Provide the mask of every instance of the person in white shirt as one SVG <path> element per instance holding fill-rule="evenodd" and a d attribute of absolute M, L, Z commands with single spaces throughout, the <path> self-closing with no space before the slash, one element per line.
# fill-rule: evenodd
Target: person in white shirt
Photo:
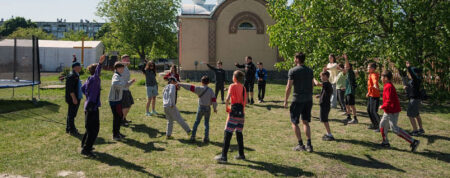
<path fill-rule="evenodd" d="M 175 78 L 171 77 L 169 78 L 168 79 L 168 85 L 164 88 L 163 95 L 163 104 L 165 115 L 167 120 L 167 128 L 166 135 L 167 139 L 171 139 L 172 132 L 173 126 L 173 121 L 177 121 L 180 125 L 187 133 L 189 135 L 191 134 L 191 130 L 188 125 L 181 116 L 179 111 L 176 106 L 176 98 L 175 94 L 177 89 L 177 81 Z"/>
<path fill-rule="evenodd" d="M 333 90 L 331 98 L 331 107 L 333 108 L 337 108 L 337 96 L 336 83 L 337 75 L 339 74 L 338 65 L 336 61 L 336 58 L 334 54 L 330 54 L 329 57 L 329 62 L 324 70 L 328 71 L 330 74 L 329 81 L 332 85 Z"/>

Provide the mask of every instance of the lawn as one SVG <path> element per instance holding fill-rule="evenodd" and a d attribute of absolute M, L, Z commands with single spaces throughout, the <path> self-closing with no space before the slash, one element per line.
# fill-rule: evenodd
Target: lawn
<path fill-rule="evenodd" d="M 188 143 L 188 137 L 178 124 L 174 125 L 174 140 L 165 140 L 166 122 L 163 113 L 161 93 L 165 83 L 159 78 L 159 95 L 157 99 L 157 111 L 162 115 L 149 117 L 145 115 L 146 91 L 144 86 L 136 84 L 130 87 L 136 102 L 127 118 L 133 121 L 129 128 L 122 127 L 121 132 L 128 137 L 120 142 L 112 141 L 112 116 L 107 100 L 109 90 L 111 72 L 104 72 L 102 79 L 102 91 L 101 100 L 103 105 L 100 109 L 100 129 L 99 136 L 94 146 L 98 159 L 89 159 L 81 156 L 80 137 L 74 137 L 65 133 L 65 116 L 68 108 L 64 101 L 64 90 L 42 90 L 39 105 L 33 105 L 29 100 L 31 87 L 15 89 L 15 97 L 11 98 L 12 89 L 0 89 L 0 176 L 6 174 L 33 177 L 56 177 L 61 174 L 71 177 L 146 177 L 150 176 L 169 177 L 271 177 L 275 176 L 334 177 L 450 177 L 450 132 L 448 128 L 450 124 L 450 105 L 436 106 L 425 105 L 421 111 L 426 135 L 417 138 L 422 142 L 416 153 L 410 153 L 409 144 L 394 134 L 389 133 L 392 149 L 381 149 L 377 147 L 381 140 L 381 135 L 367 129 L 370 122 L 365 107 L 365 102 L 363 98 L 356 100 L 360 125 L 345 125 L 339 121 L 345 118 L 333 108 L 330 114 L 332 132 L 337 140 L 332 142 L 325 142 L 320 139 L 326 131 L 318 119 L 313 118 L 311 124 L 314 153 L 296 152 L 291 150 L 297 143 L 290 125 L 289 110 L 282 108 L 285 84 L 268 84 L 267 89 L 266 103 L 247 106 L 244 133 L 245 151 L 248 160 L 240 161 L 232 159 L 237 153 L 236 138 L 232 138 L 232 150 L 229 154 L 229 164 L 217 164 L 212 158 L 221 152 L 226 115 L 224 104 L 219 104 L 218 114 L 213 114 L 210 123 L 210 144 L 204 144 L 200 142 L 203 137 L 204 129 L 202 121 L 197 134 L 197 143 Z M 191 128 L 194 122 L 197 106 L 197 96 L 183 88 L 179 93 L 178 106 Z M 411 127 L 405 112 L 406 100 L 402 98 L 402 110 L 398 125 L 409 131 Z M 84 134 L 84 111 L 80 108 L 76 121 L 76 125 L 80 132 Z M 43 77 L 43 84 L 58 83 L 56 74 Z M 318 117 L 319 111 L 318 100 L 314 98 L 313 116 Z M 145 77 L 139 73 L 133 73 L 132 77 L 142 81 Z M 315 93 L 319 92 L 320 88 L 316 88 Z"/>

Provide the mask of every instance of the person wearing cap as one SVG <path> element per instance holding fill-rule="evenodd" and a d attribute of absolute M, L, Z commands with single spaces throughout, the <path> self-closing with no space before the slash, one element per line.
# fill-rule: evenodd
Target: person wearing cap
<path fill-rule="evenodd" d="M 66 78 L 65 96 L 65 100 L 68 105 L 68 111 L 66 125 L 66 133 L 68 133 L 72 135 L 79 135 L 79 133 L 75 126 L 74 121 L 75 117 L 76 117 L 82 96 L 81 85 L 82 87 L 81 81 L 79 77 L 79 72 L 82 70 L 81 65 L 79 62 L 74 62 L 72 65 L 72 71 Z"/>
<path fill-rule="evenodd" d="M 175 121 L 179 123 L 180 125 L 186 132 L 189 136 L 191 134 L 191 130 L 188 125 L 181 116 L 179 111 L 177 107 L 176 106 L 176 91 L 178 87 L 179 87 L 177 83 L 177 79 L 173 77 L 169 77 L 168 79 L 167 77 L 168 83 L 168 85 L 164 88 L 163 93 L 163 105 L 165 114 L 167 121 L 167 125 L 166 138 L 171 140 L 172 136 L 173 122 Z"/>
<path fill-rule="evenodd" d="M 411 80 L 404 86 L 408 96 L 409 100 L 407 111 L 407 116 L 409 117 L 413 130 L 411 133 L 412 136 L 416 136 L 424 134 L 425 132 L 422 125 L 422 122 L 419 111 L 420 111 L 422 97 L 421 86 L 422 81 L 421 76 L 421 69 L 414 67 L 410 65 L 409 61 L 407 61 L 406 64 L 407 69 L 409 77 Z M 418 124 L 419 128 L 418 130 L 417 126 Z"/>
<path fill-rule="evenodd" d="M 125 86 L 123 89 L 122 109 L 123 116 L 122 125 L 124 126 L 128 126 L 129 123 L 131 123 L 131 121 L 128 121 L 127 118 L 127 114 L 128 114 L 130 110 L 132 105 L 134 104 L 134 100 L 132 96 L 130 89 L 129 91 L 129 86 Z M 122 77 L 124 81 L 130 81 L 130 72 L 127 66 L 131 65 L 130 64 L 130 57 L 126 54 L 121 57 L 121 61 L 124 66 L 124 70 L 122 74 L 121 75 L 121 79 Z"/>

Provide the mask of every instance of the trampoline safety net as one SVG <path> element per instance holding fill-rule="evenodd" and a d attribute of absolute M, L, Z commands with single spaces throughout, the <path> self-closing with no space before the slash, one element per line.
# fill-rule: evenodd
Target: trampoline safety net
<path fill-rule="evenodd" d="M 36 85 L 40 84 L 40 71 L 38 39 L 36 37 L 32 37 L 32 39 L 6 39 L 0 40 L 0 88 L 11 88 L 25 86 Z"/>

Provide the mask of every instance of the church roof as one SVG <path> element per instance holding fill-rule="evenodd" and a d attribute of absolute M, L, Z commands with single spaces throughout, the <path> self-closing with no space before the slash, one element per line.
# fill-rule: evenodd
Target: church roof
<path fill-rule="evenodd" d="M 205 4 L 205 0 L 192 0 L 194 4 L 182 4 L 181 11 L 181 15 L 188 15 L 186 16 L 192 15 L 209 16 L 213 14 L 217 7 L 218 7 L 226 0 L 217 0 L 215 4 Z"/>

